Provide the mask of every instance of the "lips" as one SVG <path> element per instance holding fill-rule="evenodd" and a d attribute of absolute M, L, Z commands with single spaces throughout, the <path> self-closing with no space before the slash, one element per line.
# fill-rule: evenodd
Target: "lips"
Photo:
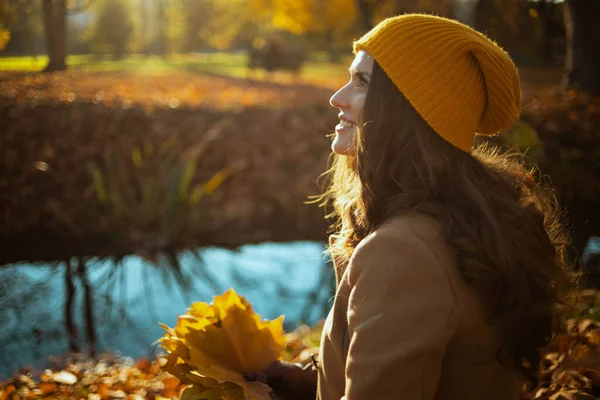
<path fill-rule="evenodd" d="M 340 119 L 340 123 L 335 127 L 336 132 L 341 131 L 345 131 L 355 129 L 356 125 L 353 121 L 341 115 L 339 117 Z"/>

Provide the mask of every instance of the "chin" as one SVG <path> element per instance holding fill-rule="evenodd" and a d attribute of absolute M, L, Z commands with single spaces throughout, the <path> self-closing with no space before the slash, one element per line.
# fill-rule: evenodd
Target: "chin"
<path fill-rule="evenodd" d="M 336 154 L 346 156 L 355 156 L 356 152 L 355 147 L 351 141 L 341 140 L 337 136 L 332 143 L 331 150 Z"/>

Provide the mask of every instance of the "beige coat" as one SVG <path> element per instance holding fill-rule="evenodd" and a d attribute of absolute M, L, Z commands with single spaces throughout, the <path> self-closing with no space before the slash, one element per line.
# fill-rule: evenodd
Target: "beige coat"
<path fill-rule="evenodd" d="M 471 289 L 464 283 L 454 262 L 452 254 L 441 235 L 439 226 L 432 218 L 422 215 L 394 217 L 362 241 L 356 249 L 345 272 L 339 277 L 333 306 L 326 320 L 322 337 L 319 359 L 320 364 L 317 400 L 361 400 L 396 399 L 404 400 L 455 399 L 515 400 L 519 398 L 519 382 L 515 374 L 497 362 L 495 358 L 495 331 L 486 325 L 480 304 Z"/>

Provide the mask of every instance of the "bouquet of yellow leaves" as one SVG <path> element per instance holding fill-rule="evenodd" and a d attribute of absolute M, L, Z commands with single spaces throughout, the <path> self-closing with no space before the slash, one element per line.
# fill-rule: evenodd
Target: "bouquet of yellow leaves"
<path fill-rule="evenodd" d="M 271 387 L 261 382 L 247 382 L 243 373 L 263 370 L 279 357 L 284 347 L 283 316 L 271 321 L 263 321 L 244 297 L 238 296 L 232 288 L 220 296 L 215 296 L 212 304 L 199 302 L 193 303 L 184 315 L 178 317 L 177 325 L 173 328 L 160 324 L 167 331 L 159 341 L 168 354 L 165 369 L 180 380 L 182 385 L 188 385 L 181 395 L 181 400 L 270 400 Z"/>

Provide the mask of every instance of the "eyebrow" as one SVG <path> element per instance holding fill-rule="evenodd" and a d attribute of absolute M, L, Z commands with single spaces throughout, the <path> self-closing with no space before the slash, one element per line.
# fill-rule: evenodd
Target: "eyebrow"
<path fill-rule="evenodd" d="M 348 73 L 351 75 L 355 74 L 356 75 L 365 80 L 370 80 L 368 79 L 372 76 L 367 72 L 365 72 L 357 71 L 351 68 L 348 68 Z"/>

